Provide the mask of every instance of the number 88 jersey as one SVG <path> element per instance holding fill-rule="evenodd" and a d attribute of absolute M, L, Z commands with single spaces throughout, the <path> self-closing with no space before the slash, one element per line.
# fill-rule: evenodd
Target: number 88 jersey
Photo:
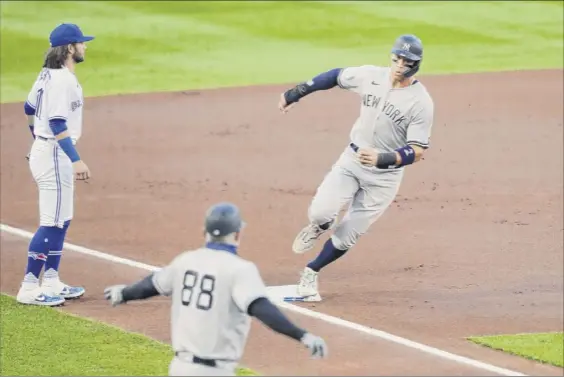
<path fill-rule="evenodd" d="M 247 312 L 249 305 L 258 298 L 267 296 L 266 287 L 255 264 L 240 257 L 218 244 L 211 244 L 203 248 L 182 253 L 168 265 L 153 275 L 153 282 L 159 294 L 172 297 L 171 318 L 171 338 L 174 351 L 186 351 L 203 358 L 218 359 L 228 361 L 238 362 L 242 356 L 250 328 L 250 318 Z"/>

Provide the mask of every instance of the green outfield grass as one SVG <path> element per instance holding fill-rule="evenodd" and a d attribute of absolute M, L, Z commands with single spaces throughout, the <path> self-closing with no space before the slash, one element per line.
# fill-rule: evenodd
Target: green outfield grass
<path fill-rule="evenodd" d="M 172 356 L 171 347 L 141 335 L 129 333 L 117 328 L 101 323 L 74 316 L 52 308 L 18 305 L 14 298 L 1 294 L 0 299 L 1 314 L 0 361 L 0 375 L 73 376 L 130 376 L 134 375 L 155 376 L 164 376 L 168 374 L 168 365 Z M 241 368 L 237 375 L 255 375 L 251 370 Z"/>
<path fill-rule="evenodd" d="M 332 2 L 195 2 L 108 2 L 54 2 L 8 1 L 1 5 L 1 83 L 0 100 L 4 102 L 23 101 L 42 63 L 43 55 L 48 46 L 48 34 L 58 22 L 76 22 L 88 33 L 98 38 L 90 43 L 86 63 L 80 66 L 79 73 L 86 96 L 120 93 L 158 91 L 290 82 L 306 79 L 321 71 L 340 66 L 367 64 L 387 64 L 390 45 L 397 36 L 403 33 L 415 33 L 423 39 L 426 49 L 422 73 L 447 73 L 549 68 L 561 68 L 563 64 L 563 2 L 557 2 Z"/>
<path fill-rule="evenodd" d="M 537 361 L 550 364 L 564 368 L 564 337 L 563 333 L 534 333 L 532 334 L 498 335 L 496 336 L 472 337 L 468 339 L 478 344 Z"/>

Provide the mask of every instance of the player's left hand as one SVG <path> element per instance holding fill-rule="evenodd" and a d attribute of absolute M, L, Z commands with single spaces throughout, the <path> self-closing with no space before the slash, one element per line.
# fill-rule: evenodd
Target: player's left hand
<path fill-rule="evenodd" d="M 358 150 L 357 155 L 358 158 L 361 163 L 366 166 L 376 166 L 378 155 L 377 151 L 362 148 Z"/>
<path fill-rule="evenodd" d="M 105 299 L 109 301 L 112 305 L 114 307 L 125 302 L 123 298 L 123 289 L 127 286 L 125 285 L 113 285 L 115 286 L 110 286 L 105 289 L 104 292 Z"/>
<path fill-rule="evenodd" d="M 306 333 L 301 340 L 301 343 L 305 345 L 311 352 L 311 356 L 315 359 L 322 358 L 326 358 L 328 355 L 328 348 L 326 343 L 323 338 L 317 336 L 310 333 Z"/>

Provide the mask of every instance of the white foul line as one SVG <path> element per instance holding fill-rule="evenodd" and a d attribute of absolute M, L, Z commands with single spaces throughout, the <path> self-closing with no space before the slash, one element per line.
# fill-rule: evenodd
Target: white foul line
<path fill-rule="evenodd" d="M 395 343 L 449 360 L 498 374 L 508 376 L 526 376 L 525 374 L 499 367 L 462 356 L 457 355 L 379 330 L 358 324 L 325 314 L 295 305 L 280 301 L 277 305 L 288 310 L 310 317 L 324 321 L 335 325 L 351 329 Z M 87 248 L 64 242 L 64 249 L 91 256 L 112 262 L 150 271 L 155 271 L 161 268 L 150 265 Z M 12 227 L 4 224 L 0 224 L 0 230 L 23 238 L 30 239 L 33 237 L 33 233 L 17 228 Z"/>

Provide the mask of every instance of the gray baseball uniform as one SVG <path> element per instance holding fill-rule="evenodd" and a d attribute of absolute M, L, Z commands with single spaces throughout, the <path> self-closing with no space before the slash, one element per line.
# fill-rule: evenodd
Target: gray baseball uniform
<path fill-rule="evenodd" d="M 434 113 L 434 105 L 431 97 L 422 83 L 418 81 L 408 87 L 395 89 L 391 87 L 389 67 L 366 66 L 343 68 L 337 81 L 340 87 L 355 92 L 361 96 L 360 114 L 351 130 L 350 141 L 360 148 L 372 148 L 379 152 L 390 152 L 409 143 L 428 149 Z M 381 216 L 391 203 L 398 192 L 404 168 L 381 169 L 362 165 L 357 159 L 351 146 L 347 146 L 320 185 L 307 213 L 311 222 L 320 225 L 327 223 L 335 219 L 343 205 L 350 201 L 349 209 L 333 233 L 332 240 L 335 247 L 342 250 L 351 248 L 376 220 Z"/>
<path fill-rule="evenodd" d="M 248 305 L 258 298 L 267 296 L 266 287 L 255 264 L 227 251 L 200 248 L 196 250 L 183 253 L 176 258 L 167 266 L 153 275 L 153 284 L 161 295 L 172 296 L 171 319 L 172 347 L 177 354 L 170 364 L 169 375 L 197 376 L 208 375 L 234 375 L 234 371 L 243 353 L 250 327 L 250 318 L 247 313 Z M 215 359 L 218 366 L 214 367 L 192 363 L 194 356 L 204 359 Z"/>

